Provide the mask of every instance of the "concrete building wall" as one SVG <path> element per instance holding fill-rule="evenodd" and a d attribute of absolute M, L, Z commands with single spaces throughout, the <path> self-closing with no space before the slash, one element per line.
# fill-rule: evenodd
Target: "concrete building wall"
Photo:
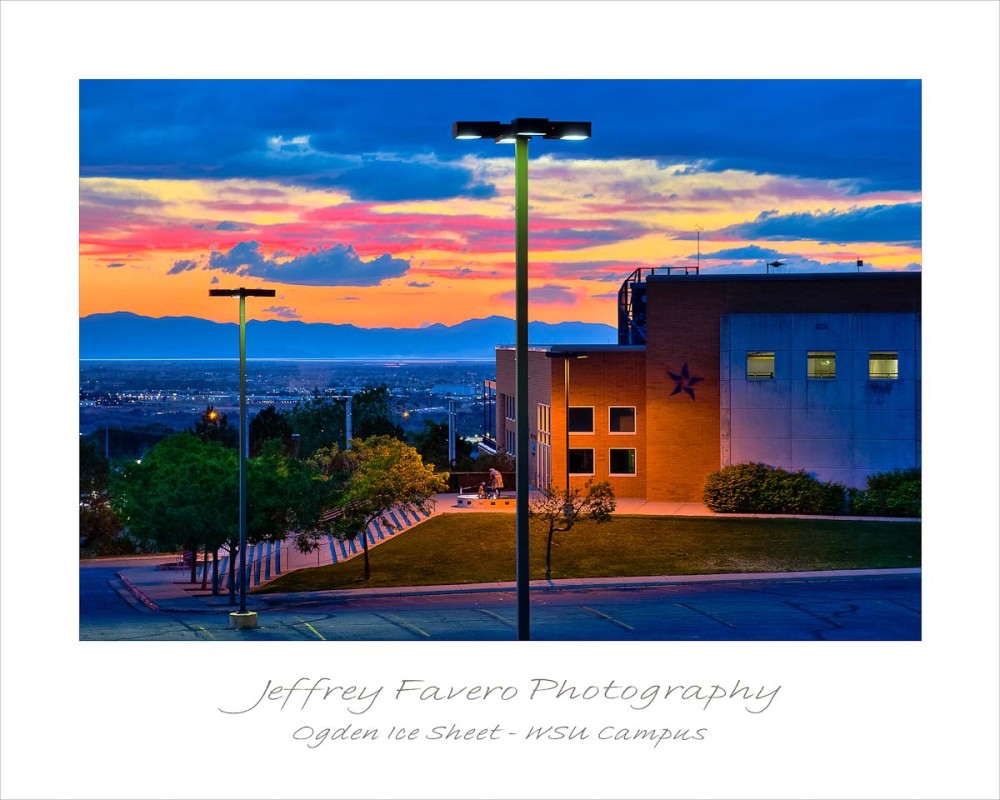
<path fill-rule="evenodd" d="M 919 343 L 920 273 L 842 274 L 831 275 L 659 276 L 646 280 L 647 328 L 646 390 L 649 486 L 647 496 L 652 501 L 700 501 L 706 476 L 725 463 L 737 463 L 752 453 L 760 460 L 778 464 L 804 459 L 828 465 L 823 474 L 834 476 L 844 463 L 843 443 L 825 442 L 823 436 L 791 435 L 793 420 L 797 431 L 830 430 L 843 420 L 839 415 L 802 413 L 810 410 L 830 412 L 848 401 L 839 395 L 846 390 L 867 393 L 851 407 L 860 412 L 914 410 L 914 427 L 919 432 L 919 386 L 909 383 L 909 374 L 900 374 L 900 382 L 890 390 L 865 385 L 807 386 L 804 364 L 789 369 L 767 386 L 755 388 L 752 396 L 732 381 L 733 360 L 720 358 L 723 346 L 723 318 L 729 315 L 785 315 L 775 328 L 759 327 L 762 341 L 790 349 L 789 341 L 806 350 L 820 333 L 836 341 L 861 334 L 841 328 L 814 328 L 817 320 L 795 322 L 796 315 L 910 314 L 901 327 L 882 330 L 892 342 L 896 333 Z M 852 477 L 899 461 L 907 450 L 904 440 L 858 438 L 851 446 L 850 467 Z M 741 435 L 734 453 L 732 409 L 736 406 L 746 411 L 735 424 Z M 919 465 L 919 435 L 908 444 Z M 906 349 L 901 345 L 879 344 L 888 349 Z M 901 372 L 906 357 L 900 352 Z M 770 349 L 767 343 L 755 347 Z"/>
<path fill-rule="evenodd" d="M 720 463 L 724 465 L 758 461 L 792 470 L 804 470 L 821 479 L 861 487 L 870 473 L 920 465 L 919 370 L 919 314 L 904 313 L 838 314 L 726 314 L 721 319 L 720 360 L 721 399 Z M 898 353 L 897 379 L 869 379 L 869 354 L 875 350 Z M 747 378 L 747 353 L 751 351 L 774 352 L 774 379 Z M 808 352 L 834 352 L 836 375 L 832 378 L 807 377 Z"/>

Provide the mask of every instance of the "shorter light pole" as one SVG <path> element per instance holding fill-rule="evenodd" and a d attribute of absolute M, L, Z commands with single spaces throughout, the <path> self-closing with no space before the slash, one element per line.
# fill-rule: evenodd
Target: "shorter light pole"
<path fill-rule="evenodd" d="M 546 352 L 546 358 L 562 358 L 564 362 L 564 394 L 565 416 L 565 457 L 566 501 L 564 505 L 564 515 L 569 516 L 572 510 L 570 498 L 570 465 L 569 461 L 570 443 L 570 436 L 569 413 L 570 409 L 569 398 L 570 376 L 570 360 L 575 359 L 587 358 L 587 353 L 580 351 L 550 351 Z"/>
<path fill-rule="evenodd" d="M 246 334 L 245 297 L 274 297 L 277 291 L 265 289 L 247 289 L 242 287 L 237 289 L 211 289 L 208 294 L 212 297 L 239 297 L 240 399 L 239 440 L 239 515 L 240 597 L 239 611 L 230 614 L 230 626 L 236 628 L 252 628 L 257 626 L 257 612 L 248 612 L 246 605 L 246 589 L 248 578 L 246 559 L 248 506 L 247 501 L 247 465 L 248 433 L 246 417 L 247 408 L 246 393 Z"/>
<path fill-rule="evenodd" d="M 700 225 L 696 225 L 697 239 L 697 259 L 696 274 L 700 274 L 700 233 L 704 231 L 704 227 Z"/>

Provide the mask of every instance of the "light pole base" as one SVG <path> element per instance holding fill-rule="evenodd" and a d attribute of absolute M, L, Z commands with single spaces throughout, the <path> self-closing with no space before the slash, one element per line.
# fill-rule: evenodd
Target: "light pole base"
<path fill-rule="evenodd" d="M 230 627 L 236 629 L 250 629 L 258 627 L 258 615 L 256 611 L 248 611 L 243 613 L 237 612 L 231 612 L 229 616 Z"/>

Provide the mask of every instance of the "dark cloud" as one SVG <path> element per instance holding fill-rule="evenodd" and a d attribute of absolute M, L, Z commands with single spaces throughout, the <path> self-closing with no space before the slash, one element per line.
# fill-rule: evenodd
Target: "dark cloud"
<path fill-rule="evenodd" d="M 114 262 L 112 263 L 107 264 L 108 269 L 109 268 L 120 268 L 126 266 L 125 262 Z"/>
<path fill-rule="evenodd" d="M 212 251 L 206 269 L 216 270 L 288 284 L 319 286 L 376 286 L 387 279 L 403 276 L 409 269 L 410 262 L 384 254 L 367 261 L 361 258 L 352 246 L 339 244 L 304 254 L 282 263 L 263 254 L 257 241 L 238 242 L 228 252 Z M 177 262 L 171 270 L 172 274 L 192 268 L 179 266 L 191 262 Z"/>
<path fill-rule="evenodd" d="M 894 205 L 880 205 L 841 212 L 836 211 L 811 213 L 783 214 L 762 214 L 751 222 L 732 226 L 721 231 L 723 235 L 747 239 L 784 240 L 813 240 L 823 243 L 844 244 L 862 242 L 881 242 L 919 246 L 921 238 L 921 203 L 903 203 Z"/>
<path fill-rule="evenodd" d="M 215 226 L 213 230 L 224 231 L 235 231 L 239 232 L 246 231 L 248 228 L 240 223 L 233 221 L 222 221 Z"/>
<path fill-rule="evenodd" d="M 367 197 L 434 197 L 492 191 L 492 187 L 477 184 L 453 164 L 466 155 L 497 157 L 511 152 L 488 141 L 453 141 L 449 129 L 455 118 L 504 120 L 537 113 L 555 119 L 590 119 L 595 136 L 579 143 L 532 141 L 533 153 L 563 158 L 650 158 L 691 171 L 733 169 L 787 176 L 851 181 L 857 192 L 894 189 L 919 191 L 921 184 L 921 82 L 892 80 L 239 80 L 84 80 L 80 82 L 80 169 L 83 176 L 262 178 L 306 185 L 342 185 Z M 433 154 L 444 163 L 418 161 Z M 636 109 L 641 109 L 642 125 L 635 125 Z M 401 162 L 383 161 L 384 154 L 391 154 Z"/>
<path fill-rule="evenodd" d="M 529 288 L 529 302 L 544 305 L 574 305 L 577 300 L 577 293 L 568 287 L 550 284 L 542 286 Z M 495 296 L 495 300 L 512 303 L 515 299 L 515 291 L 508 291 Z"/>
<path fill-rule="evenodd" d="M 761 247 L 754 245 L 737 248 L 730 248 L 712 252 L 703 252 L 700 258 L 707 259 L 729 259 L 738 260 L 742 259 L 751 260 L 780 258 L 784 255 L 776 250 Z M 694 253 L 690 257 L 695 257 Z"/>
<path fill-rule="evenodd" d="M 263 311 L 275 314 L 277 316 L 282 319 L 301 319 L 301 315 L 293 308 L 286 306 L 279 306 L 273 305 L 263 309 Z"/>
<path fill-rule="evenodd" d="M 407 286 L 415 288 L 430 288 L 433 284 L 433 282 L 425 282 L 411 281 L 407 283 Z"/>
<path fill-rule="evenodd" d="M 183 260 L 176 261 L 167 274 L 180 274 L 180 273 L 196 269 L 198 267 L 198 263 L 192 260 L 185 259 Z"/>

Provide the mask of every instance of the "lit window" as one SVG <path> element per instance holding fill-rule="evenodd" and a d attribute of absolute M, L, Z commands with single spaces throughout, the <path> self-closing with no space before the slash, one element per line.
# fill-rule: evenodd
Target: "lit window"
<path fill-rule="evenodd" d="M 594 453 L 593 449 L 578 449 L 569 449 L 569 470 L 571 474 L 586 475 L 590 475 L 594 474 Z"/>
<path fill-rule="evenodd" d="M 570 407 L 569 412 L 569 431 L 573 433 L 594 433 L 594 412 L 593 407 Z"/>
<path fill-rule="evenodd" d="M 611 407 L 609 410 L 609 431 L 612 433 L 635 433 L 636 428 L 635 407 Z"/>
<path fill-rule="evenodd" d="M 894 380 L 898 379 L 898 352 L 869 352 L 869 379 L 890 380 Z"/>
<path fill-rule="evenodd" d="M 546 445 L 551 444 L 551 409 L 549 405 L 539 404 L 537 408 L 537 417 L 538 439 L 539 444 Z"/>
<path fill-rule="evenodd" d="M 636 452 L 634 448 L 622 449 L 610 449 L 609 454 L 609 474 L 616 475 L 636 475 Z"/>
<path fill-rule="evenodd" d="M 752 351 L 747 353 L 746 375 L 747 379 L 773 379 L 775 375 L 774 369 L 775 363 L 775 352 Z"/>
<path fill-rule="evenodd" d="M 807 355 L 807 374 L 809 379 L 831 379 L 835 378 L 836 370 L 836 357 L 834 352 L 809 352 Z"/>

